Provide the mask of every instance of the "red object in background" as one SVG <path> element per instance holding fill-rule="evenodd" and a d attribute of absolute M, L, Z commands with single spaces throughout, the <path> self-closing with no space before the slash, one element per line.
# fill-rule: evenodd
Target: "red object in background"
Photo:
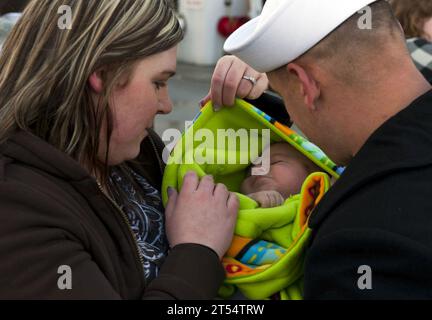
<path fill-rule="evenodd" d="M 228 16 L 221 18 L 221 19 L 218 24 L 218 31 L 222 36 L 227 38 L 228 37 L 244 24 L 248 22 L 250 20 L 249 17 L 227 17 Z"/>

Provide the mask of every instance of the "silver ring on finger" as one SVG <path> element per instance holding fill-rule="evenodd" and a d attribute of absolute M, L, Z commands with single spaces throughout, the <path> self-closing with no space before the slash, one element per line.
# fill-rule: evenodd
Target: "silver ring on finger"
<path fill-rule="evenodd" d="M 257 79 L 255 77 L 249 76 L 244 75 L 242 78 L 243 79 L 248 81 L 253 85 L 251 86 L 256 86 L 257 82 Z"/>

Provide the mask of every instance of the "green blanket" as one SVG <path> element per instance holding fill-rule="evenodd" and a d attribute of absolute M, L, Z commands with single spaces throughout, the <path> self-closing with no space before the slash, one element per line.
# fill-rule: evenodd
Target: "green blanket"
<path fill-rule="evenodd" d="M 338 178 L 344 169 L 334 163 L 317 147 L 289 128 L 279 123 L 258 109 L 242 100 L 237 100 L 234 108 L 225 108 L 215 113 L 210 103 L 204 107 L 191 126 L 183 135 L 171 154 L 165 171 L 162 190 L 164 203 L 167 202 L 167 188 L 172 187 L 180 191 L 184 175 L 193 169 L 200 177 L 209 174 L 213 175 L 216 183 L 224 183 L 230 191 L 237 193 L 240 201 L 240 209 L 233 242 L 223 262 L 226 272 L 226 281 L 219 294 L 225 298 L 229 298 L 237 287 L 248 299 L 302 299 L 302 274 L 305 247 L 311 232 L 308 226 L 308 220 L 311 213 L 330 187 L 330 176 Z M 260 156 L 266 143 L 287 142 L 320 167 L 323 172 L 317 172 L 308 177 L 304 183 L 301 193 L 286 200 L 284 204 L 275 208 L 261 208 L 254 200 L 239 193 L 240 186 L 252 161 Z"/>

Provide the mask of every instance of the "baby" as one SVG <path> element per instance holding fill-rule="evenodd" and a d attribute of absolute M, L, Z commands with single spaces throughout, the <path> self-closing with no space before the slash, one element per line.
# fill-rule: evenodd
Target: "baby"
<path fill-rule="evenodd" d="M 311 174 L 322 170 L 317 167 L 312 161 L 307 158 L 288 143 L 275 143 L 270 146 L 270 171 L 265 175 L 260 176 L 256 175 L 252 176 L 251 174 L 253 166 L 249 169 L 248 175 L 241 185 L 240 192 L 258 202 L 262 208 L 267 208 L 276 207 L 282 205 L 289 197 L 300 193 L 303 184 L 306 178 Z"/>
<path fill-rule="evenodd" d="M 269 152 L 270 158 L 270 163 L 269 172 L 265 175 L 260 176 L 256 175 L 252 175 L 252 169 L 258 169 L 258 166 L 251 166 L 246 177 L 242 183 L 240 189 L 240 193 L 249 197 L 256 201 L 262 208 L 271 208 L 281 206 L 290 196 L 299 194 L 305 181 L 310 174 L 323 171 L 304 155 L 289 144 L 287 143 L 276 143 L 269 146 L 266 152 Z M 270 242 L 260 238 L 249 238 L 235 235 L 231 246 L 227 254 L 226 265 L 234 266 L 234 270 L 241 270 L 236 272 L 246 272 L 253 272 L 262 268 L 267 268 L 280 260 L 289 252 L 288 248 L 282 246 L 275 242 Z M 241 299 L 241 293 L 237 293 L 236 299 Z"/>

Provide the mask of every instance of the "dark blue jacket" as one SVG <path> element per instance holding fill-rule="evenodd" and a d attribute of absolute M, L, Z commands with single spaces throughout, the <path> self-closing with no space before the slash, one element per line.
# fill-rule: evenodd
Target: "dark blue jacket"
<path fill-rule="evenodd" d="M 432 299 L 432 90 L 416 100 L 407 108 L 388 121 L 373 134 L 350 164 L 341 178 L 329 192 L 311 216 L 311 224 L 314 234 L 307 256 L 305 268 L 305 299 Z M 364 284 L 371 285 L 371 289 L 362 289 Z M 362 266 L 371 267 L 366 272 Z"/>

